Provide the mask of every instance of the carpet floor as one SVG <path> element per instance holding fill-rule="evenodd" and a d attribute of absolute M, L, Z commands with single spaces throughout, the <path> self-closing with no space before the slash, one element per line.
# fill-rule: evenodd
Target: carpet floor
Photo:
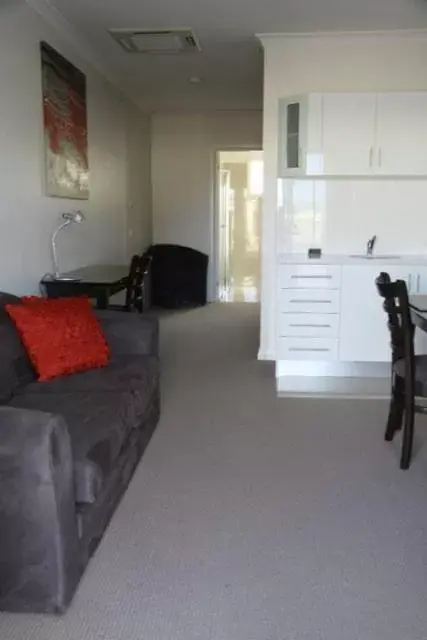
<path fill-rule="evenodd" d="M 258 338 L 258 309 L 256 305 L 217 305 L 162 317 L 163 405 L 161 422 L 130 486 L 84 576 L 71 607 L 64 617 L 0 614 L 0 640 L 423 640 L 427 639 L 427 442 L 423 442 L 422 424 L 418 424 L 416 454 L 411 470 L 405 473 L 398 470 L 398 443 L 386 444 L 382 439 L 387 406 L 382 401 L 276 399 L 272 365 L 256 361 Z"/>

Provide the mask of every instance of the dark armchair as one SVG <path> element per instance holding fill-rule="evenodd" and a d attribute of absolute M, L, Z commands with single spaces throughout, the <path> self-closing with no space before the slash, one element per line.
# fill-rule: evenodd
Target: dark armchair
<path fill-rule="evenodd" d="M 146 255 L 152 256 L 151 275 L 151 284 L 152 288 L 151 295 L 153 305 L 166 308 L 175 308 L 206 304 L 207 298 L 207 282 L 208 256 L 192 248 L 171 244 L 157 244 L 151 246 Z"/>

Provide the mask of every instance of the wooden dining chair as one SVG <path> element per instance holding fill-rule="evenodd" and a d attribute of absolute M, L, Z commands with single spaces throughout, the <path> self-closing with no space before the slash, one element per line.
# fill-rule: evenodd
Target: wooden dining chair
<path fill-rule="evenodd" d="M 108 308 L 112 310 L 119 310 L 129 312 L 136 312 L 143 313 L 146 306 L 146 295 L 148 288 L 148 283 L 149 273 L 152 257 L 146 255 L 140 256 L 135 254 L 131 260 L 127 284 L 125 301 L 124 305 L 110 305 Z"/>
<path fill-rule="evenodd" d="M 392 441 L 395 433 L 403 428 L 400 468 L 404 470 L 409 468 L 412 453 L 414 429 L 414 413 L 427 413 L 427 407 L 416 404 L 415 398 L 427 398 L 427 355 L 414 356 L 414 326 L 411 319 L 407 287 L 405 282 L 401 280 L 392 282 L 388 273 L 382 272 L 376 280 L 377 291 L 384 300 L 383 306 L 388 318 L 388 327 L 391 336 L 392 366 L 392 379 L 390 407 L 385 434 L 385 441 Z"/>

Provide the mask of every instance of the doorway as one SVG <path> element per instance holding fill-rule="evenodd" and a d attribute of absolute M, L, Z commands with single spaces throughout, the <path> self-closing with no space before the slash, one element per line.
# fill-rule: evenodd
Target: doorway
<path fill-rule="evenodd" d="M 263 166 L 263 152 L 259 150 L 248 150 L 230 151 L 217 151 L 217 200 L 217 298 L 222 302 L 260 302 L 260 257 L 264 167 Z"/>

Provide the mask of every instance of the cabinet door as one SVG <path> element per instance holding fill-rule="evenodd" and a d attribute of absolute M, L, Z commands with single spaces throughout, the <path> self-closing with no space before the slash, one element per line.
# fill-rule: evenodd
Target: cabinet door
<path fill-rule="evenodd" d="M 375 163 L 375 172 L 379 175 L 427 175 L 427 93 L 421 92 L 413 92 L 411 93 L 388 93 L 378 94 L 377 111 L 377 126 Z"/>
<path fill-rule="evenodd" d="M 427 294 L 427 267 L 421 266 L 417 267 L 412 267 L 412 273 L 413 271 L 412 277 L 410 293 L 414 294 L 418 293 Z"/>
<path fill-rule="evenodd" d="M 394 266 L 377 264 L 373 265 L 344 266 L 342 274 L 341 305 L 341 319 L 339 357 L 340 361 L 359 362 L 389 362 L 391 357 L 390 346 L 390 336 L 388 331 L 386 314 L 383 310 L 382 302 L 375 285 L 375 280 L 381 271 L 389 273 L 392 280 L 399 278 L 409 283 L 411 268 L 404 265 Z"/>
<path fill-rule="evenodd" d="M 309 94 L 311 95 L 283 99 L 279 100 L 279 127 L 278 172 L 280 177 L 287 177 L 320 174 L 320 168 L 319 162 L 320 156 L 321 130 L 321 94 Z"/>
<path fill-rule="evenodd" d="M 371 175 L 373 171 L 375 124 L 376 95 L 368 93 L 332 93 L 323 95 L 323 142 L 322 146 L 323 156 L 323 174 L 328 175 Z"/>
<path fill-rule="evenodd" d="M 427 294 L 427 267 L 413 267 L 412 269 L 409 290 L 410 295 L 418 293 Z M 424 332 L 417 328 L 416 327 L 414 340 L 415 354 L 427 354 L 427 333 Z"/>

